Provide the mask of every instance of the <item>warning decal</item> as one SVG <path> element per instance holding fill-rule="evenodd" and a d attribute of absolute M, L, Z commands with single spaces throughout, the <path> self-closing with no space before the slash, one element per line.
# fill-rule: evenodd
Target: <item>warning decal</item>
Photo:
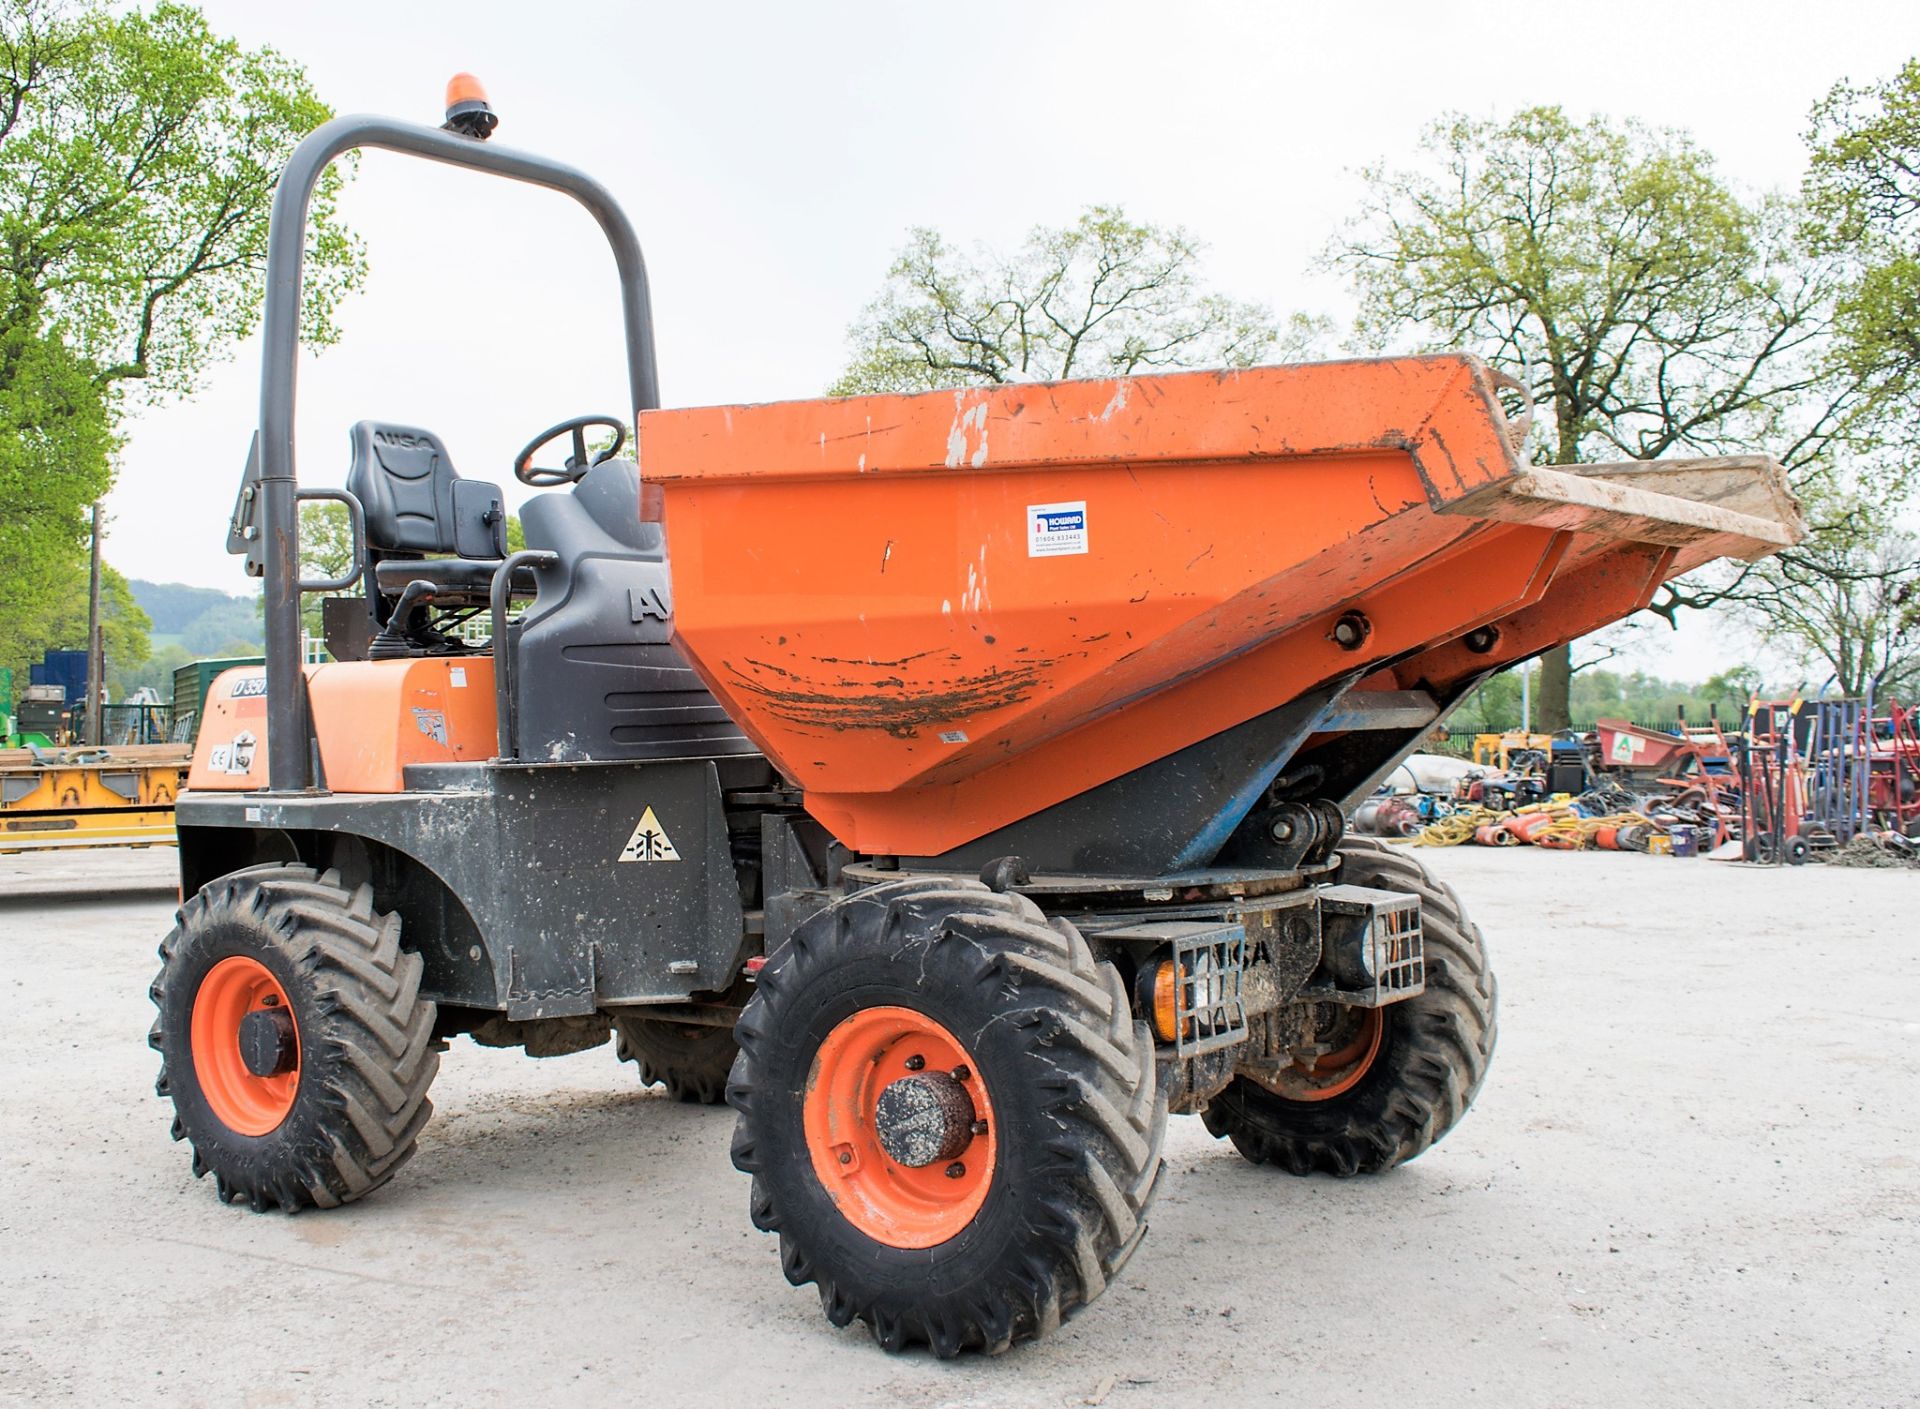
<path fill-rule="evenodd" d="M 618 859 L 622 862 L 678 862 L 681 858 L 658 820 L 653 808 L 649 805 L 644 811 L 631 836 Z"/>

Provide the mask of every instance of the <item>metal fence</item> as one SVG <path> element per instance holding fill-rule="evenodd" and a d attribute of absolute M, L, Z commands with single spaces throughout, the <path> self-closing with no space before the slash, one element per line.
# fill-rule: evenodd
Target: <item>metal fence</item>
<path fill-rule="evenodd" d="M 102 707 L 102 744 L 109 746 L 162 743 L 169 741 L 172 736 L 172 710 L 170 704 L 107 704 Z"/>

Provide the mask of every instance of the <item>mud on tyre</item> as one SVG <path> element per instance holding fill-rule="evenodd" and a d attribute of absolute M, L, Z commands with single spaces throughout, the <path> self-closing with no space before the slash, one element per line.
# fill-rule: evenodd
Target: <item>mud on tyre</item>
<path fill-rule="evenodd" d="M 782 1267 L 792 1284 L 816 1283 L 827 1318 L 840 1327 L 860 1319 L 889 1351 L 925 1343 L 943 1357 L 971 1348 L 995 1352 L 1045 1333 L 1098 1296 L 1138 1244 L 1157 1177 L 1166 1117 L 1148 1028 L 1134 1021 L 1121 979 L 1067 922 L 1049 923 L 1029 900 L 963 880 L 902 880 L 852 895 L 809 920 L 769 960 L 736 1030 L 740 1047 L 727 1094 L 739 1113 L 732 1159 L 752 1177 L 751 1214 L 758 1228 L 779 1233 Z"/>
<path fill-rule="evenodd" d="M 728 1076 L 738 1049 L 730 1026 L 708 1026 L 621 1015 L 614 1019 L 618 1060 L 635 1063 L 642 1084 L 662 1086 L 671 1098 L 683 1102 L 712 1105 L 725 1102 Z"/>
<path fill-rule="evenodd" d="M 437 1070 L 433 1004 L 418 998 L 422 959 L 399 948 L 399 917 L 375 913 L 371 888 L 346 889 L 335 872 L 272 864 L 235 872 L 210 883 L 184 903 L 158 953 L 163 963 L 149 993 L 158 1010 L 148 1041 L 163 1056 L 155 1091 L 174 1103 L 173 1137 L 191 1142 L 195 1176 L 213 1173 L 220 1198 L 244 1201 L 256 1210 L 340 1206 L 381 1186 L 410 1156 L 432 1109 L 426 1093 Z"/>

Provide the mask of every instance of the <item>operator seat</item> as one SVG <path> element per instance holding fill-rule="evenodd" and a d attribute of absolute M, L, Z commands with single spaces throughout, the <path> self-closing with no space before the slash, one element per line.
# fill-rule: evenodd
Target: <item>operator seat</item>
<path fill-rule="evenodd" d="M 538 594 L 516 629 L 514 696 L 519 757 L 544 762 L 744 756 L 757 752 L 672 643 L 671 588 L 662 525 L 641 520 L 639 475 L 634 461 L 610 460 L 592 468 L 572 487 L 536 495 L 521 508 L 526 547 L 555 552 L 559 565 L 537 571 Z"/>
<path fill-rule="evenodd" d="M 433 587 L 435 607 L 485 604 L 494 573 L 507 553 L 505 503 L 499 486 L 459 476 L 440 437 L 423 429 L 367 420 L 351 428 L 351 462 L 345 487 L 360 501 L 365 518 L 367 597 L 376 627 L 386 626 L 396 600 L 412 581 L 425 581 Z"/>

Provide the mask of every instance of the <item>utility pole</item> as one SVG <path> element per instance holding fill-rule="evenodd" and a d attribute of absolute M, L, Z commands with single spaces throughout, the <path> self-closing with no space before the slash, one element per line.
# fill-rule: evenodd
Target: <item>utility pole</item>
<path fill-rule="evenodd" d="M 92 507 L 92 522 L 89 581 L 87 697 L 83 743 L 98 746 L 102 739 L 102 700 L 104 685 L 104 654 L 101 619 L 101 507 L 97 500 Z"/>

